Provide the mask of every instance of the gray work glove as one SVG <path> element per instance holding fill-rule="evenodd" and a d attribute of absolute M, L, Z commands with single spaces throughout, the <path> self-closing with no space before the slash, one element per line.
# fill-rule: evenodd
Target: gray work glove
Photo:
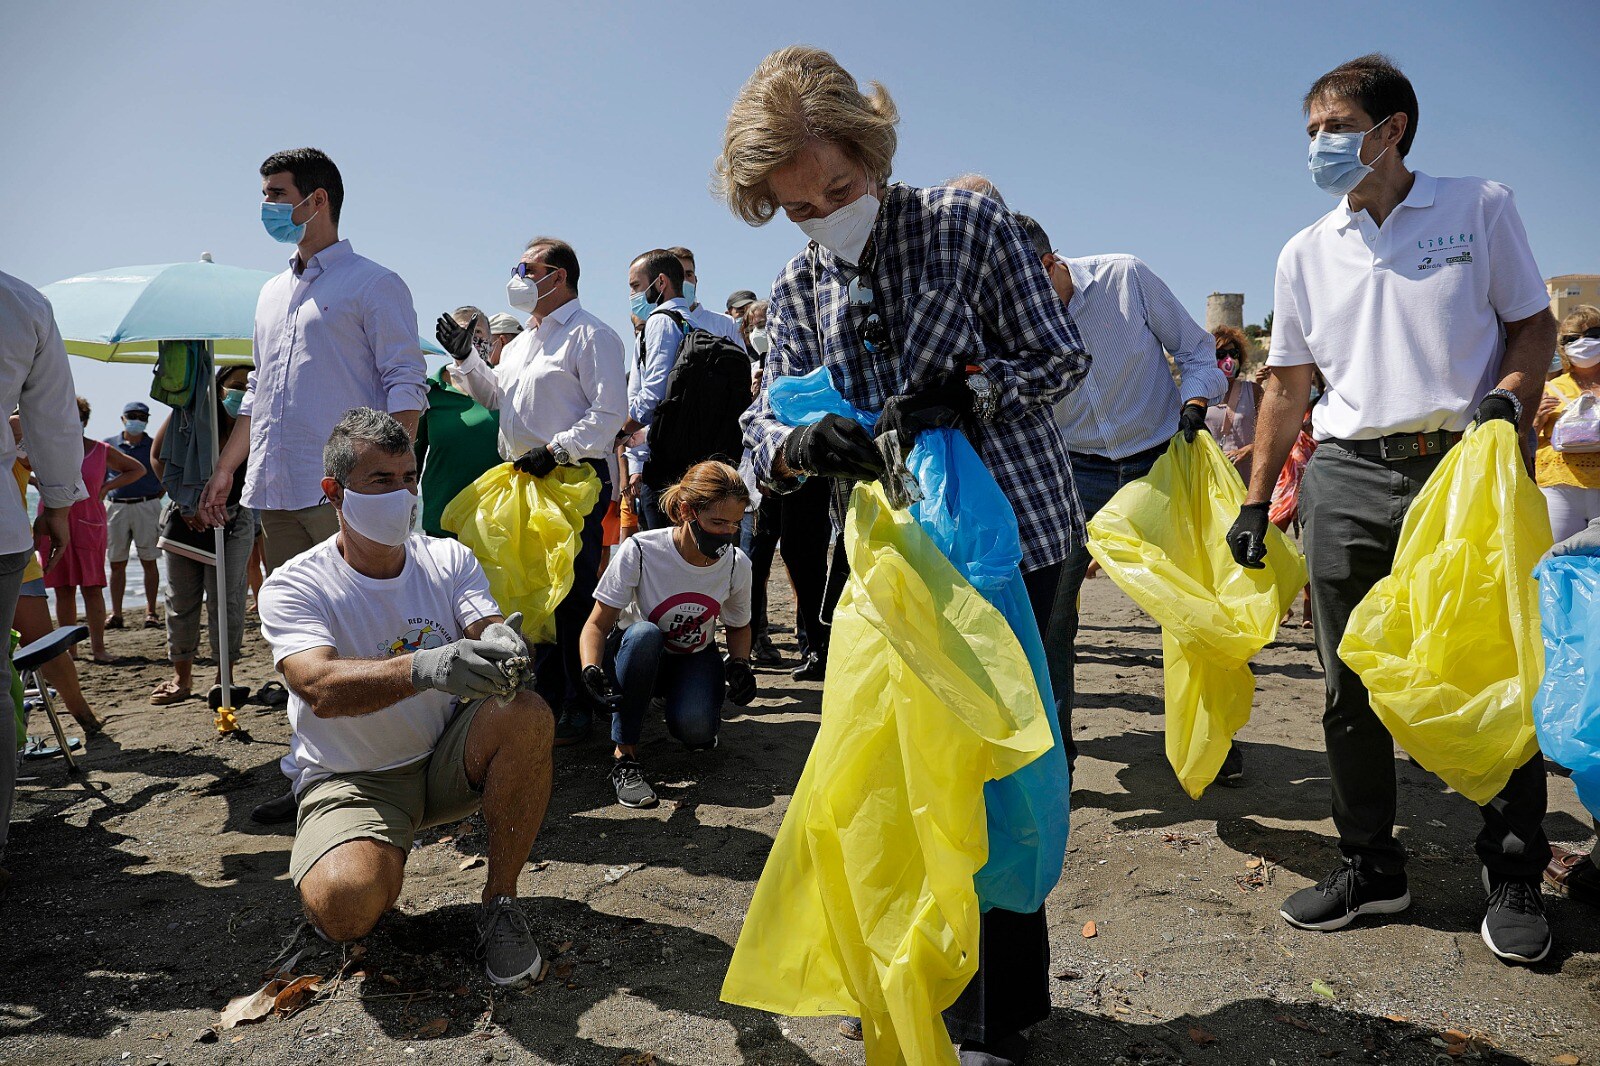
<path fill-rule="evenodd" d="M 490 623 L 482 632 L 479 640 L 495 643 L 507 649 L 509 656 L 519 656 L 530 657 L 532 652 L 520 629 L 523 617 L 522 612 L 516 612 L 501 622 Z"/>
<path fill-rule="evenodd" d="M 1552 547 L 1547 554 L 1547 558 L 1575 555 L 1600 555 L 1600 518 L 1575 534 Z"/>
<path fill-rule="evenodd" d="M 418 691 L 439 690 L 468 700 L 484 698 L 503 690 L 506 684 L 506 676 L 499 664 L 516 654 L 502 642 L 464 638 L 455 642 L 435 648 L 422 649 L 413 653 L 411 678 Z"/>

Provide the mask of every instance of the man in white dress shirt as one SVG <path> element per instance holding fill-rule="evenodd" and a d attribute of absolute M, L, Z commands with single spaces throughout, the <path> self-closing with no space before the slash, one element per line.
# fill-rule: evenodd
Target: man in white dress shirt
<path fill-rule="evenodd" d="M 612 495 L 607 456 L 628 415 L 624 343 L 615 331 L 581 305 L 578 298 L 580 264 L 572 246 L 553 237 L 538 237 L 530 241 L 506 288 L 510 306 L 529 315 L 528 327 L 504 347 L 497 368 L 488 366 L 471 344 L 469 331 L 445 316 L 439 320 L 439 340 L 458 359 L 451 376 L 455 386 L 500 416 L 500 455 L 534 476 L 544 476 L 560 465 L 589 465 L 601 480 L 601 494 L 585 522 L 571 590 L 555 612 L 556 645 L 540 648 L 538 690 L 559 713 L 555 744 L 574 744 L 588 735 L 592 717 L 579 680 L 578 640 L 592 605 L 602 549 L 602 524 Z"/>
<path fill-rule="evenodd" d="M 249 458 L 241 503 L 258 511 L 266 538 L 265 563 L 268 572 L 337 532 L 335 511 L 319 492 L 322 443 L 347 410 L 365 405 L 390 413 L 415 437 L 419 415 L 426 406 L 426 370 L 411 293 L 397 274 L 355 253 L 337 231 L 345 191 L 336 165 L 318 149 L 304 148 L 275 153 L 262 164 L 262 221 L 270 237 L 297 247 L 287 270 L 267 282 L 258 299 L 254 337 L 255 367 L 233 432 L 202 497 L 199 516 L 214 525 L 224 524 L 227 499 L 237 469 Z"/>
<path fill-rule="evenodd" d="M 0 632 L 10 632 L 23 574 L 38 535 L 48 538 L 47 573 L 70 541 L 69 509 L 74 502 L 88 497 L 81 476 L 83 449 L 74 386 L 67 355 L 48 300 L 34 288 L 9 275 L 0 272 L 0 404 L 6 412 L 19 411 L 23 435 L 42 504 L 41 515 L 31 527 L 20 495 L 9 491 L 0 502 Z M 14 713 L 10 706 L 0 709 L 0 860 L 7 840 L 15 784 L 17 736 Z M 9 475 L 19 450 L 11 432 L 0 433 L 0 467 Z M 0 691 L 10 691 L 11 656 L 0 656 Z M 0 897 L 11 877 L 0 867 Z"/>
<path fill-rule="evenodd" d="M 1016 217 L 1038 252 L 1056 293 L 1063 300 L 1093 360 L 1082 385 L 1059 402 L 1055 413 L 1068 447 L 1074 483 L 1087 521 L 1103 508 L 1121 487 L 1148 474 L 1183 420 L 1188 435 L 1203 429 L 1207 404 L 1223 399 L 1229 382 L 1216 365 L 1213 337 L 1191 318 L 1167 286 L 1142 261 L 1130 255 L 1110 254 L 1068 259 L 1056 253 L 1040 223 L 1020 213 Z M 1074 686 L 1074 651 L 1079 623 L 1078 596 L 1091 559 L 1086 547 L 1080 544 L 1065 559 L 1045 643 L 1068 758 L 1076 756 L 1071 727 Z M 1243 772 L 1235 750 L 1220 778 L 1230 784 Z M 1165 352 L 1179 368 L 1180 380 L 1174 383 Z"/>

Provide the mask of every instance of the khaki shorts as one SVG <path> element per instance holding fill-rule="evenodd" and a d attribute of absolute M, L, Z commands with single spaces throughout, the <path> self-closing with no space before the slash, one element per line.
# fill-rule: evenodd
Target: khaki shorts
<path fill-rule="evenodd" d="M 341 774 L 314 782 L 299 797 L 297 825 L 289 872 L 296 886 L 320 858 L 334 848 L 351 840 L 370 839 L 393 845 L 408 855 L 416 832 L 425 827 L 457 821 L 479 810 L 483 794 L 468 781 L 465 761 L 468 732 L 483 700 L 461 703 L 429 758 L 390 770 Z"/>
<path fill-rule="evenodd" d="M 114 500 L 110 501 L 107 508 L 108 558 L 111 563 L 128 563 L 130 556 L 130 541 L 136 547 L 139 559 L 146 562 L 155 561 L 158 556 L 157 544 L 160 519 L 164 506 L 161 498 L 131 503 Z"/>

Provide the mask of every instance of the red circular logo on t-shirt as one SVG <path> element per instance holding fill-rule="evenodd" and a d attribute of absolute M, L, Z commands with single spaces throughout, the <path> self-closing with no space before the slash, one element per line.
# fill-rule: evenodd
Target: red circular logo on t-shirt
<path fill-rule="evenodd" d="M 649 621 L 655 624 L 664 632 L 668 650 L 680 653 L 691 653 L 706 647 L 712 640 L 716 620 L 720 613 L 720 602 L 701 593 L 684 592 L 669 597 L 656 606 L 649 616 Z"/>

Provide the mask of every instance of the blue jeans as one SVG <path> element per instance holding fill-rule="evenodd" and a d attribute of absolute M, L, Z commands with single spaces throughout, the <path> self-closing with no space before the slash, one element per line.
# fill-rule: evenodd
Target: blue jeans
<path fill-rule="evenodd" d="M 641 530 L 651 530 L 669 527 L 673 524 L 660 508 L 659 499 L 663 490 L 654 488 L 646 484 L 641 484 L 640 489 L 638 514 Z"/>
<path fill-rule="evenodd" d="M 1078 600 L 1091 558 L 1085 544 L 1071 550 L 1062 565 L 1060 579 L 1044 640 L 1049 673 L 1055 696 L 1065 751 L 1070 764 L 1074 761 L 1077 753 L 1071 726 L 1074 685 L 1075 647 L 1079 624 Z M 1119 460 L 1082 453 L 1069 453 L 1073 479 L 1086 522 L 1099 512 L 1122 487 L 1145 476 L 1167 448 L 1165 443 Z"/>
<path fill-rule="evenodd" d="M 690 655 L 666 652 L 665 635 L 654 623 L 640 621 L 623 630 L 614 630 L 607 642 L 607 668 L 617 682 L 623 700 L 620 709 L 614 713 L 611 734 L 616 745 L 636 745 L 640 739 L 646 709 L 654 696 L 663 696 L 666 723 L 670 734 L 692 750 L 711 746 L 717 735 L 725 692 L 724 663 L 716 643 Z"/>

